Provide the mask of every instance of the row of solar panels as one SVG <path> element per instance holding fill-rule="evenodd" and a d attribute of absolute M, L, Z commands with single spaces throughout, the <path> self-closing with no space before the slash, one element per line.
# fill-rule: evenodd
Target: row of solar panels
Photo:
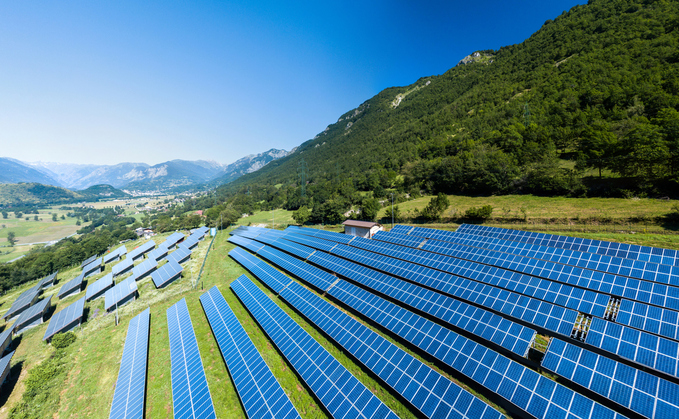
<path fill-rule="evenodd" d="M 648 408 L 648 403 L 645 404 L 641 401 L 647 396 L 642 395 L 638 395 L 635 392 L 634 395 L 630 396 L 629 400 L 627 400 L 627 403 L 620 403 L 621 405 L 631 409 L 637 412 L 642 411 L 642 415 L 648 415 L 650 411 Z M 663 415 L 669 411 L 667 409 L 672 412 L 677 412 L 672 409 L 676 409 L 676 403 L 670 401 L 658 399 L 654 401 L 655 405 L 654 409 L 659 407 L 656 406 L 661 406 L 657 412 L 664 412 Z M 281 233 L 274 233 L 262 234 L 259 232 L 254 232 L 249 235 L 251 235 L 265 243 L 267 240 L 271 241 L 271 238 L 265 237 L 268 235 L 272 236 L 276 236 Z M 260 245 L 251 245 L 251 250 L 262 253 L 265 249 Z M 346 241 L 346 236 L 342 237 L 342 240 L 338 239 L 343 235 L 333 235 L 333 233 L 329 233 L 333 238 L 337 238 L 337 241 Z M 326 244 L 325 246 L 327 250 L 331 250 L 339 245 L 335 244 Z M 303 249 L 301 252 L 305 258 L 310 256 L 307 249 L 305 254 Z M 274 240 L 275 244 L 282 244 L 285 240 L 280 239 L 278 240 Z M 315 252 L 309 259 L 311 262 L 315 255 L 316 257 L 319 252 Z M 288 244 L 284 246 L 288 247 L 287 251 L 291 250 L 290 248 L 295 246 L 291 246 Z M 350 260 L 356 260 L 356 255 L 352 255 Z M 668 383 L 669 381 L 663 379 L 662 383 Z M 333 270 L 331 265 L 329 270 L 337 272 L 337 270 Z M 288 234 L 285 238 L 292 240 Z M 608 395 L 601 392 L 597 393 L 606 396 Z M 317 233 L 313 230 L 311 230 L 315 236 Z M 641 407 L 642 403 L 647 408 Z M 310 244 L 311 240 L 305 240 Z M 358 239 L 354 239 L 351 244 L 354 244 L 354 241 Z M 328 238 L 326 232 L 323 234 Z M 654 393 L 643 393 L 646 394 L 656 394 Z M 237 237 L 234 241 L 238 241 Z M 320 248 L 324 246 L 316 246 Z M 318 239 L 313 239 L 318 242 Z M 653 416 L 656 417 L 663 417 L 661 416 Z M 315 260 L 314 263 L 318 263 Z M 346 273 L 340 273 L 343 275 Z M 637 341 L 640 339 L 637 337 Z M 626 394 L 630 395 L 629 393 L 625 393 Z M 351 238 L 348 239 L 351 241 Z M 676 361 L 676 354 L 675 359 Z M 299 248 L 298 251 L 299 253 Z M 313 253 L 313 248 L 312 251 Z M 658 355 L 660 354 L 655 354 Z M 615 400 L 618 401 L 620 400 Z"/>
<path fill-rule="evenodd" d="M 553 387 L 547 392 L 530 397 L 536 387 L 544 388 L 549 380 L 544 377 L 508 358 L 410 311 L 404 309 L 376 295 L 330 275 L 319 269 L 264 245 L 257 254 L 335 298 L 416 347 L 492 391 L 496 391 L 502 383 L 506 392 L 503 396 L 521 409 L 539 417 L 549 414 L 568 413 L 577 417 L 590 417 L 612 411 L 583 397 L 572 391 L 559 387 L 559 391 L 555 392 Z M 574 400 L 587 405 L 586 412 L 569 409 Z M 239 258 L 243 259 L 242 251 L 233 251 L 232 257 Z M 250 270 L 257 276 L 257 271 Z M 283 290 L 287 290 L 288 284 Z"/>
<path fill-rule="evenodd" d="M 679 351 L 679 345 L 676 341 L 667 339 L 629 327 L 611 322 L 596 317 L 591 320 L 591 330 L 586 334 L 585 342 L 616 354 L 675 377 L 677 376 L 677 355 Z M 400 258 L 444 270 L 448 272 L 460 273 L 459 269 L 450 269 L 458 262 L 447 256 L 433 254 L 416 249 L 410 249 L 395 245 L 357 238 L 352 241 L 351 245 L 390 255 L 396 258 Z M 462 273 L 478 281 L 491 281 L 495 278 L 499 286 L 505 285 L 507 281 L 502 282 L 503 277 L 494 277 L 488 273 L 490 268 L 486 267 L 485 270 L 480 270 L 476 276 Z M 529 322 L 533 314 L 529 311 L 523 309 L 524 303 L 513 306 L 512 310 L 505 313 Z M 542 292 L 540 298 L 564 305 L 568 302 L 561 299 L 561 302 L 548 292 Z M 568 310 L 569 315 L 568 322 L 572 325 L 578 315 L 577 311 Z M 559 331 L 552 327 L 546 327 L 547 330 L 569 336 L 566 330 Z M 522 295 L 517 301 L 527 303 L 532 303 Z M 586 304 L 580 304 L 580 311 L 586 312 Z M 455 292 L 462 298 L 467 298 L 464 294 L 459 293 L 459 287 Z M 499 304 L 504 304 L 505 298 L 510 295 L 503 295 Z M 520 292 L 536 292 L 523 287 Z M 491 302 L 497 306 L 498 300 Z"/>

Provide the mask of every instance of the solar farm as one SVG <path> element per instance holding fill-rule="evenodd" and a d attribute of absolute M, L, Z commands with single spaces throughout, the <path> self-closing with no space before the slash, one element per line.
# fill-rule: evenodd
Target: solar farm
<path fill-rule="evenodd" d="M 77 335 L 55 417 L 174 418 L 246 417 L 253 418 L 335 417 L 344 418 L 448 417 L 453 418 L 679 418 L 679 255 L 678 251 L 464 224 L 454 232 L 402 225 L 367 239 L 316 229 L 291 226 L 284 231 L 244 226 L 204 240 L 206 228 L 181 236 L 177 233 L 112 251 L 121 256 L 97 255 L 104 260 L 103 271 L 85 279 L 81 267 L 57 275 L 55 287 L 45 288 L 33 302 L 36 285 L 17 291 L 16 297 L 27 319 L 17 347 L 10 343 L 4 353 L 7 366 L 18 365 L 22 376 L 53 350 L 48 342 L 60 331 L 73 330 Z M 14 369 L 1 391 L 11 390 L 0 410 L 0 417 L 8 417 L 12 404 L 21 398 L 22 380 Z M 60 289 L 72 282 L 83 281 L 82 290 L 58 300 Z M 131 267 L 116 277 L 116 268 L 132 255 Z M 156 248 L 170 249 L 167 257 L 156 260 Z M 7 313 L 15 301 L 6 301 L 1 308 Z M 45 309 L 44 323 L 34 319 Z"/>

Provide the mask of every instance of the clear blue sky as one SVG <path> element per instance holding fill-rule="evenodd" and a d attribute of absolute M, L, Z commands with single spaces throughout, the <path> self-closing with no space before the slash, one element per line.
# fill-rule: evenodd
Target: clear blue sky
<path fill-rule="evenodd" d="M 523 41 L 550 19 L 584 0 L 510 1 L 483 0 L 471 1 L 284 1 L 61 1 L 7 1 L 0 3 L 0 155 L 27 161 L 108 164 L 130 161 L 154 164 L 173 159 L 207 159 L 228 163 L 246 155 L 274 148 L 290 149 L 315 136 L 342 115 L 387 87 L 408 85 L 425 76 L 442 74 L 474 50 L 493 49 Z"/>

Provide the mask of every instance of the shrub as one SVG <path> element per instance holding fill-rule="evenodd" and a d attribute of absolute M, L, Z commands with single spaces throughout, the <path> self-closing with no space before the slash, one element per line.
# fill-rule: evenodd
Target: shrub
<path fill-rule="evenodd" d="M 58 333 L 53 337 L 51 342 L 53 347 L 57 349 L 62 349 L 67 347 L 71 345 L 76 339 L 75 333 L 71 332 L 64 333 Z"/>
<path fill-rule="evenodd" d="M 485 220 L 491 217 L 493 209 L 493 207 L 489 205 L 486 205 L 479 208 L 473 207 L 466 210 L 465 214 L 466 218 L 472 219 Z"/>

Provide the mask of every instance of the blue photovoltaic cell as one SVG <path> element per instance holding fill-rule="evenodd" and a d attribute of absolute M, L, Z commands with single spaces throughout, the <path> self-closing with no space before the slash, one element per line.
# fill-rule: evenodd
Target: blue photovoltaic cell
<path fill-rule="evenodd" d="M 621 299 L 617 316 L 615 320 L 618 323 L 629 326 L 656 334 L 675 340 L 679 340 L 679 312 L 628 300 Z"/>
<path fill-rule="evenodd" d="M 15 352 L 16 351 L 13 351 L 8 354 L 0 358 L 0 378 L 2 377 L 6 377 L 5 373 L 9 370 L 10 366 L 11 360 Z M 0 380 L 0 386 L 3 384 Z M 1 352 L 0 355 L 2 355 Z"/>
<path fill-rule="evenodd" d="M 148 308 L 133 318 L 129 324 L 116 384 L 109 419 L 132 419 L 144 417 L 144 407 L 149 341 L 150 309 Z"/>
<path fill-rule="evenodd" d="M 182 243 L 179 244 L 180 247 L 184 247 L 191 250 L 192 249 L 196 247 L 200 241 L 200 239 L 196 236 L 189 236 L 189 237 L 185 239 Z"/>
<path fill-rule="evenodd" d="M 408 234 L 412 231 L 414 227 L 410 226 L 398 225 L 395 226 L 389 231 L 392 232 L 400 234 Z"/>
<path fill-rule="evenodd" d="M 405 235 L 401 235 L 393 232 L 378 231 L 372 238 L 376 240 L 386 241 L 396 244 L 411 247 L 418 248 L 425 242 L 424 238 Z M 382 239 L 384 237 L 388 238 L 385 240 Z"/>
<path fill-rule="evenodd" d="M 51 318 L 45 333 L 43 340 L 49 340 L 54 334 L 62 332 L 66 328 L 82 318 L 84 309 L 85 297 L 83 297 L 67 307 L 56 313 Z"/>
<path fill-rule="evenodd" d="M 159 269 L 152 273 L 152 279 L 157 289 L 165 285 L 169 282 L 179 277 L 184 269 L 180 265 L 173 261 L 170 261 L 159 268 Z"/>
<path fill-rule="evenodd" d="M 475 307 L 465 303 L 356 264 L 325 253 L 316 252 L 308 261 L 323 267 L 406 304 L 495 343 L 521 356 L 526 355 L 536 333 L 535 331 L 505 319 L 497 315 Z"/>
<path fill-rule="evenodd" d="M 35 286 L 23 292 L 15 301 L 7 312 L 3 315 L 2 319 L 9 319 L 18 313 L 24 310 L 32 304 L 39 294 L 41 290 L 37 283 Z"/>
<path fill-rule="evenodd" d="M 169 236 L 168 237 L 163 244 L 166 248 L 170 249 L 177 244 L 177 243 L 185 238 L 184 234 L 179 232 L 174 232 L 176 233 L 173 233 Z"/>
<path fill-rule="evenodd" d="M 179 419 L 189 418 L 194 419 L 216 418 L 215 413 L 196 339 L 185 299 L 183 299 L 167 309 L 167 316 L 170 346 L 172 391 L 174 418 Z"/>
<path fill-rule="evenodd" d="M 475 235 L 486 236 L 491 235 L 498 238 L 547 246 L 600 254 L 622 258 L 668 265 L 679 265 L 679 253 L 675 250 L 658 248 L 620 243 L 547 234 L 482 226 L 478 225 L 468 225 L 464 224 L 456 231 Z"/>
<path fill-rule="evenodd" d="M 152 260 L 157 262 L 167 257 L 168 252 L 168 248 L 162 244 L 157 247 L 157 248 L 150 252 L 149 252 L 147 256 L 148 260 Z"/>
<path fill-rule="evenodd" d="M 299 418 L 300 416 L 243 328 L 217 287 L 215 286 L 201 296 L 200 300 L 211 328 L 235 385 L 242 403 L 249 418 L 273 419 L 278 418 Z"/>
<path fill-rule="evenodd" d="M 231 283 L 231 287 L 252 315 L 333 417 L 340 418 L 398 418 L 395 414 L 376 397 L 341 364 L 246 277 L 242 276 Z"/>
<path fill-rule="evenodd" d="M 167 256 L 167 261 L 173 261 L 180 264 L 186 262 L 191 257 L 192 251 L 184 247 L 179 247 Z"/>
<path fill-rule="evenodd" d="M 130 276 L 119 283 L 105 292 L 105 308 L 107 311 L 114 307 L 122 301 L 129 297 L 131 295 L 136 293 L 138 288 L 135 280 L 133 276 Z"/>
<path fill-rule="evenodd" d="M 144 243 L 138 247 L 134 249 L 128 253 L 127 258 L 131 260 L 134 260 L 142 256 L 146 253 L 154 249 L 156 245 L 154 241 L 150 239 L 150 241 Z"/>
<path fill-rule="evenodd" d="M 351 284 L 343 280 L 339 280 L 327 293 L 372 320 L 494 392 L 500 395 L 515 405 L 539 418 L 565 417 L 569 414 L 573 418 L 618 417 L 609 409 L 594 402 L 487 348 Z M 552 392 L 532 396 L 540 387 L 551 386 Z M 299 277 L 304 280 L 304 271 Z"/>
<path fill-rule="evenodd" d="M 291 282 L 291 279 L 282 274 L 265 262 L 240 248 L 235 248 L 228 254 L 234 259 L 254 275 L 266 282 L 269 287 L 278 293 L 287 285 Z"/>
<path fill-rule="evenodd" d="M 77 289 L 78 294 L 83 282 L 84 277 L 82 272 L 75 278 L 69 281 L 62 286 L 57 294 L 60 299 Z"/>
<path fill-rule="evenodd" d="M 594 318 L 584 342 L 637 363 L 660 371 L 675 377 L 679 377 L 678 365 L 679 353 L 679 342 L 673 341 L 602 319 Z"/>
<path fill-rule="evenodd" d="M 113 266 L 112 271 L 113 276 L 115 277 L 124 273 L 129 270 L 133 268 L 134 264 L 133 260 L 129 256 L 125 259 L 124 259 L 115 265 Z"/>
<path fill-rule="evenodd" d="M 303 259 L 307 259 L 315 250 L 305 246 L 301 246 L 295 243 L 292 243 L 288 241 L 280 240 L 282 237 L 282 235 L 272 234 L 267 233 L 258 235 L 255 240 L 267 244 L 272 245 L 280 249 L 299 257 Z"/>
<path fill-rule="evenodd" d="M 500 418 L 502 415 L 449 380 L 370 329 L 295 282 L 291 282 L 280 295 L 287 301 L 330 336 L 376 374 L 388 385 L 397 391 L 426 416 L 433 417 Z M 258 277 L 268 285 L 291 281 L 283 274 L 275 270 L 275 275 Z M 464 403 L 457 403 L 461 400 L 468 400 Z"/>
<path fill-rule="evenodd" d="M 103 263 L 106 264 L 110 263 L 112 261 L 116 260 L 126 254 L 127 252 L 125 245 L 123 245 L 118 248 L 112 251 L 108 254 L 103 257 Z"/>
<path fill-rule="evenodd" d="M 133 268 L 131 277 L 138 281 L 144 278 L 150 274 L 156 269 L 158 265 L 156 261 L 152 259 L 148 259 Z"/>
<path fill-rule="evenodd" d="M 310 228 L 302 228 L 291 226 L 284 231 L 297 234 L 301 234 L 310 236 L 318 238 L 326 238 L 343 244 L 347 244 L 353 240 L 355 236 L 338 233 L 322 230 Z"/>
<path fill-rule="evenodd" d="M 648 418 L 679 418 L 679 385 L 657 377 L 589 351 L 553 338 L 542 361 L 542 366 L 631 410 Z"/>
<path fill-rule="evenodd" d="M 113 286 L 113 276 L 111 272 L 87 287 L 85 297 L 87 302 L 91 299 L 96 295 L 109 288 Z"/>

